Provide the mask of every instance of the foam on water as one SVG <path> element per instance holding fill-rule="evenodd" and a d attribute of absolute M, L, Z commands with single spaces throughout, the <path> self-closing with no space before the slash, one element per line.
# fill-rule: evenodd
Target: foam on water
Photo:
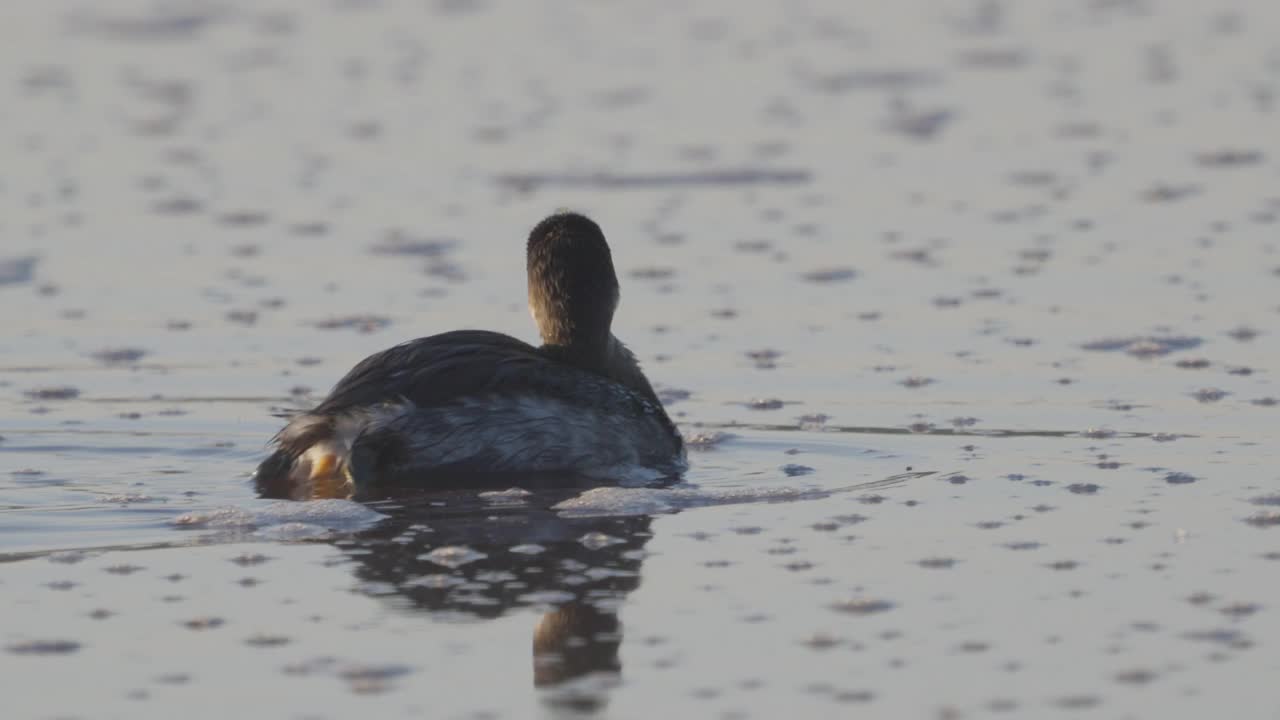
<path fill-rule="evenodd" d="M 658 489 L 646 488 L 602 487 L 588 490 L 580 495 L 553 506 L 563 517 L 618 517 L 670 513 L 690 508 L 714 505 L 818 499 L 828 497 L 831 492 L 812 488 L 785 487 L 708 489 L 690 487 Z"/>
<path fill-rule="evenodd" d="M 271 539 L 301 539 L 324 536 L 331 532 L 350 532 L 369 528 L 387 516 L 354 501 L 338 499 L 327 499 L 306 502 L 278 501 L 256 508 L 226 506 L 207 511 L 183 514 L 170 521 L 176 527 L 199 529 L 256 529 L 257 535 Z"/>

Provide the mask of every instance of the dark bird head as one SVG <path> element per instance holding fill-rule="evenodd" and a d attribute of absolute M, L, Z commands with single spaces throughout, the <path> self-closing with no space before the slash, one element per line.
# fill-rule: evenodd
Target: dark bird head
<path fill-rule="evenodd" d="M 530 232 L 527 248 L 528 292 L 530 309 L 544 343 L 582 354 L 597 354 L 605 352 L 611 339 L 611 322 L 620 297 L 618 284 L 609 247 L 599 226 L 584 216 L 566 211 L 547 217 Z"/>

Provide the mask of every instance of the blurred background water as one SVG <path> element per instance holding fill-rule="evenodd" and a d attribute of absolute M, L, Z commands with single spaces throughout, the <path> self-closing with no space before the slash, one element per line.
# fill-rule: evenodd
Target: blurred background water
<path fill-rule="evenodd" d="M 1203 717 L 1277 718 L 1275 580 L 1280 543 L 1275 446 L 1280 187 L 1275 145 L 1280 66 L 1280 6 L 1265 1 L 919 0 L 892 3 L 780 2 L 73 2 L 0 5 L 0 326 L 0 661 L 7 717 L 612 717 Z M 686 483 L 665 489 L 436 494 L 370 503 L 276 503 L 256 498 L 247 477 L 287 412 L 313 403 L 360 357 L 408 338 L 469 326 L 535 339 L 524 303 L 523 236 L 542 216 L 564 206 L 592 215 L 608 234 L 624 288 L 615 330 L 638 354 L 693 448 Z"/>

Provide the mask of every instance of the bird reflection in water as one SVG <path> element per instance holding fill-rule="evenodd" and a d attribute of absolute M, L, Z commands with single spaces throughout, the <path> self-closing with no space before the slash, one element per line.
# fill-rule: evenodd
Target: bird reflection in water
<path fill-rule="evenodd" d="M 390 516 L 372 529 L 334 543 L 351 559 L 354 574 L 365 592 L 438 615 L 492 620 L 523 609 L 553 607 L 538 619 L 532 637 L 533 679 L 547 705 L 588 714 L 602 709 L 621 675 L 622 626 L 617 613 L 628 594 L 639 586 L 644 546 L 650 537 L 651 516 L 603 517 L 565 517 L 551 507 L 580 493 L 582 488 L 548 489 L 485 496 L 475 487 L 467 490 L 436 490 L 367 500 L 370 507 Z"/>

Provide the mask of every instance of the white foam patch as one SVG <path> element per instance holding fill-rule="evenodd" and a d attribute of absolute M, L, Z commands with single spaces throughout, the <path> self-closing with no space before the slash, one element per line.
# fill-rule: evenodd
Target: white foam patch
<path fill-rule="evenodd" d="M 478 496 L 487 503 L 497 506 L 520 506 L 526 504 L 527 499 L 533 495 L 530 491 L 520 488 L 512 488 L 502 491 L 493 491 L 481 492 Z"/>
<path fill-rule="evenodd" d="M 313 524 L 298 522 L 288 522 L 261 528 L 253 533 L 254 537 L 268 540 L 285 542 L 324 539 L 332 535 L 334 531 L 328 528 Z"/>
<path fill-rule="evenodd" d="M 563 501 L 553 507 L 564 517 L 577 517 L 628 516 L 670 513 L 684 509 L 712 505 L 820 499 L 829 496 L 829 492 L 817 489 L 788 487 L 720 489 L 682 488 L 653 489 L 645 488 L 604 487 L 589 490 L 576 497 Z"/>
<path fill-rule="evenodd" d="M 254 508 L 227 506 L 207 511 L 184 514 L 171 521 L 174 526 L 198 529 L 257 529 L 257 535 L 274 539 L 305 539 L 304 534 L 316 537 L 315 533 L 346 532 L 369 528 L 387 516 L 354 501 L 338 499 L 328 499 L 302 502 L 280 501 Z M 281 526 L 287 529 L 272 530 Z M 298 537 L 288 537 L 292 533 Z"/>
<path fill-rule="evenodd" d="M 621 487 L 643 487 L 654 483 L 668 476 L 668 474 L 652 468 L 631 464 L 599 468 L 586 471 L 585 475 L 618 483 Z"/>

